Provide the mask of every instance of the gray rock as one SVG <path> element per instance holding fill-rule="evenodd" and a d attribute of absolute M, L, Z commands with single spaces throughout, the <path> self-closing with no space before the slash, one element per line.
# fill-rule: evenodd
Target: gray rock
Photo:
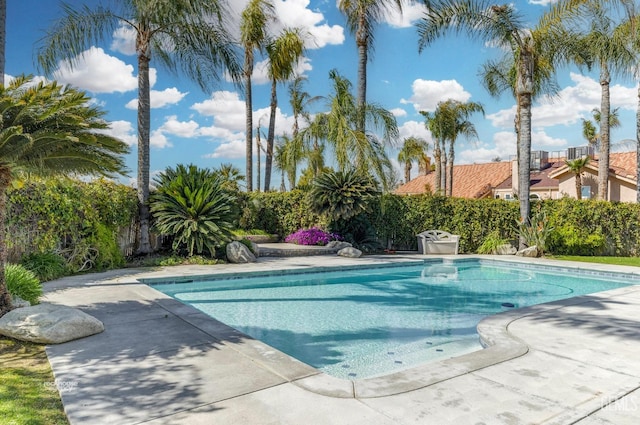
<path fill-rule="evenodd" d="M 352 247 L 347 247 L 340 249 L 337 253 L 338 256 L 341 256 L 349 258 L 357 258 L 361 257 L 362 253 L 362 251 Z"/>
<path fill-rule="evenodd" d="M 519 251 L 516 254 L 516 256 L 527 257 L 533 258 L 539 256 L 539 252 L 536 245 L 533 246 L 529 247 Z"/>
<path fill-rule="evenodd" d="M 344 248 L 351 247 L 352 247 L 352 244 L 348 242 L 342 241 L 329 241 L 331 242 L 327 243 L 326 247 L 330 249 L 340 250 Z"/>
<path fill-rule="evenodd" d="M 517 253 L 517 249 L 513 246 L 510 244 L 504 244 L 499 246 L 494 250 L 493 254 L 500 255 L 513 255 Z"/>
<path fill-rule="evenodd" d="M 36 305 L 12 310 L 0 318 L 0 334 L 24 341 L 48 344 L 57 344 L 89 336 L 104 331 L 104 324 L 97 319 L 77 309 L 65 306 L 43 303 Z"/>
<path fill-rule="evenodd" d="M 31 306 L 31 303 L 17 296 L 12 296 L 12 306 L 15 308 L 21 308 Z"/>
<path fill-rule="evenodd" d="M 226 252 L 227 258 L 230 263 L 245 263 L 254 262 L 257 260 L 255 255 L 243 244 L 241 242 L 233 241 L 228 244 L 226 248 Z"/>

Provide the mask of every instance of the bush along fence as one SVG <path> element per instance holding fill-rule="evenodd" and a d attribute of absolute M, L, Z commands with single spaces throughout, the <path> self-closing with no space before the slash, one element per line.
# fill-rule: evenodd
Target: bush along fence
<path fill-rule="evenodd" d="M 123 185 L 104 180 L 98 180 L 89 183 L 71 179 L 49 179 L 45 180 L 33 180 L 17 185 L 8 192 L 7 237 L 8 261 L 17 263 L 26 258 L 33 260 L 34 255 L 56 255 L 62 257 L 71 273 L 89 269 L 100 270 L 121 266 L 124 262 L 125 255 L 130 254 L 135 240 L 135 221 L 137 216 L 138 206 L 135 190 Z"/>
<path fill-rule="evenodd" d="M 487 238 L 498 236 L 515 244 L 518 238 L 519 205 L 515 202 L 496 199 L 465 199 L 423 195 L 417 196 L 400 196 L 386 193 L 371 203 L 366 215 L 380 245 L 385 248 L 399 250 L 417 250 L 416 234 L 429 229 L 440 229 L 461 235 L 460 253 L 475 253 Z M 621 203 L 563 198 L 558 200 L 532 201 L 532 215 L 541 210 L 546 217 L 545 228 L 539 230 L 547 232 L 546 252 L 553 254 L 578 255 L 603 255 L 640 256 L 640 204 Z M 308 195 L 300 190 L 284 193 L 257 193 L 244 195 L 240 226 L 247 229 L 257 228 L 283 237 L 301 228 L 322 227 L 327 220 L 310 213 Z"/>

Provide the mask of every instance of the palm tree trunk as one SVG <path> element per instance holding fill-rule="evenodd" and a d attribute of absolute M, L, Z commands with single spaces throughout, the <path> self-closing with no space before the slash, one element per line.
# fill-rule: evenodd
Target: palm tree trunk
<path fill-rule="evenodd" d="M 435 171 L 435 175 L 434 184 L 435 182 L 434 193 L 439 195 L 441 188 L 441 175 L 442 171 L 441 166 L 441 156 L 440 143 L 436 140 L 434 148 Z"/>
<path fill-rule="evenodd" d="M 265 166 L 265 178 L 264 191 L 269 192 L 270 185 L 272 166 L 275 134 L 275 126 L 277 103 L 277 92 L 276 88 L 277 83 L 275 79 L 272 80 L 271 91 L 270 116 L 267 139 Z"/>
<path fill-rule="evenodd" d="M 6 0 L 0 0 L 0 85 L 4 87 L 5 58 L 6 40 Z"/>
<path fill-rule="evenodd" d="M 358 50 L 358 82 L 357 97 L 358 113 L 357 130 L 363 133 L 365 132 L 365 115 L 366 97 L 367 75 L 368 49 L 368 40 L 365 27 L 365 17 L 363 13 L 360 18 L 356 35 L 356 42 Z"/>
<path fill-rule="evenodd" d="M 11 298 L 6 283 L 4 267 L 7 258 L 6 243 L 6 228 L 5 226 L 7 210 L 6 199 L 6 192 L 11 180 L 11 170 L 6 167 L 0 167 L 0 317 L 12 309 Z"/>
<path fill-rule="evenodd" d="M 579 200 L 583 199 L 582 198 L 581 190 L 582 186 L 581 179 L 581 172 L 577 172 L 575 177 L 576 181 L 575 180 L 576 194 L 576 198 Z"/>
<path fill-rule="evenodd" d="M 137 250 L 138 254 L 149 254 L 152 250 L 150 242 L 149 228 L 150 224 L 149 199 L 150 146 L 150 96 L 149 67 L 150 59 L 148 41 L 142 40 L 138 40 L 138 69 L 139 73 L 138 78 L 138 111 L 137 115 L 138 133 L 138 157 L 137 190 L 139 205 L 139 224 L 140 234 L 138 248 Z"/>
<path fill-rule="evenodd" d="M 446 195 L 447 188 L 446 181 L 446 169 L 447 159 L 446 148 L 443 140 L 442 139 L 440 149 L 441 153 L 440 158 L 440 193 L 438 193 L 442 195 Z"/>
<path fill-rule="evenodd" d="M 598 160 L 598 199 L 603 200 L 608 200 L 608 182 L 610 146 L 610 130 L 609 126 L 610 106 L 610 91 L 609 89 L 610 77 L 606 63 L 601 63 L 601 70 L 600 80 L 601 90 L 600 127 L 600 146 Z"/>
<path fill-rule="evenodd" d="M 252 91 L 251 76 L 253 69 L 253 55 L 251 51 L 247 50 L 245 54 L 244 73 L 245 71 L 245 124 L 246 134 L 245 145 L 246 149 L 245 153 L 246 167 L 246 177 L 247 191 L 249 192 L 253 191 L 253 172 L 252 154 L 253 136 L 252 132 L 253 128 L 252 117 Z"/>
<path fill-rule="evenodd" d="M 454 145 L 455 141 L 451 139 L 449 147 L 448 161 L 447 174 L 447 181 L 446 185 L 447 191 L 447 196 L 452 197 L 453 178 L 453 174 L 454 152 Z"/>
<path fill-rule="evenodd" d="M 519 96 L 520 108 L 521 113 L 519 118 L 520 124 L 518 154 L 518 192 L 520 207 L 520 216 L 523 221 L 528 220 L 530 212 L 530 173 L 531 151 L 531 93 L 525 93 Z M 519 242 L 520 249 L 525 248 L 524 240 L 522 237 Z"/>
<path fill-rule="evenodd" d="M 256 187 L 258 192 L 260 191 L 261 175 L 261 147 L 260 132 L 260 128 L 259 126 L 256 130 L 256 141 L 257 163 L 257 167 L 256 171 L 257 177 L 257 183 Z"/>
<path fill-rule="evenodd" d="M 405 183 L 407 183 L 410 181 L 410 177 L 412 165 L 410 161 L 406 161 L 405 164 L 404 175 L 405 179 Z"/>

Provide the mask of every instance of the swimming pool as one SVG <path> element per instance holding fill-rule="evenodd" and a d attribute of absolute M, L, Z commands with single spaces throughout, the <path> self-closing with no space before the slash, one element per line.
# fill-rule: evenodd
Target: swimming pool
<path fill-rule="evenodd" d="M 451 261 L 422 261 L 382 267 L 357 267 L 346 270 L 299 273 L 285 273 L 231 278 L 227 277 L 193 282 L 152 284 L 156 289 L 194 307 L 231 326 L 333 376 L 349 379 L 362 379 L 378 376 L 481 349 L 476 327 L 480 319 L 497 312 L 620 287 L 635 283 L 630 276 L 604 275 L 572 270 L 535 267 L 521 264 L 510 266 L 506 262 L 464 259 Z"/>

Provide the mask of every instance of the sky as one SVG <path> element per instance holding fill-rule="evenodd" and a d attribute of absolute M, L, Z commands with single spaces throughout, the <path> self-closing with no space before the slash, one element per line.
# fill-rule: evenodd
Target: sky
<path fill-rule="evenodd" d="M 498 49 L 460 35 L 448 35 L 419 52 L 416 24 L 423 14 L 422 4 L 411 0 L 404 0 L 403 14 L 391 13 L 376 27 L 373 53 L 368 64 L 367 101 L 376 103 L 395 114 L 400 132 L 398 144 L 387 149 L 400 177 L 402 168 L 396 158 L 403 138 L 422 137 L 432 144 L 432 138 L 419 111 L 433 111 L 438 103 L 450 98 L 465 102 L 480 102 L 486 111 L 471 118 L 478 132 L 478 139 L 458 140 L 454 160 L 458 164 L 487 162 L 494 159 L 509 160 L 516 154 L 516 138 L 513 130 L 514 100 L 508 93 L 496 99 L 490 96 L 480 83 L 478 73 L 482 64 L 502 54 Z M 130 172 L 124 183 L 135 185 L 137 161 L 136 109 L 137 101 L 137 64 L 132 33 L 119 29 L 106 44 L 92 46 L 73 70 L 62 61 L 53 75 L 45 76 L 37 65 L 34 48 L 62 11 L 60 3 L 52 0 L 8 0 L 5 79 L 25 73 L 81 88 L 106 111 L 112 134 L 132 146 L 126 162 Z M 245 96 L 230 81 L 222 80 L 209 92 L 204 92 L 184 76 L 171 74 L 151 59 L 151 176 L 180 164 L 194 164 L 200 167 L 214 168 L 229 162 L 245 173 Z M 298 65 L 298 73 L 308 78 L 304 88 L 312 97 L 330 95 L 329 71 L 334 69 L 352 82 L 355 96 L 357 81 L 357 52 L 354 41 L 334 0 L 273 0 L 279 22 L 273 25 L 274 33 L 284 27 L 300 27 L 310 34 L 305 55 Z M 592 119 L 591 111 L 600 105 L 600 86 L 595 72 L 586 72 L 573 68 L 560 68 L 556 77 L 561 89 L 556 97 L 535 102 L 533 109 L 532 149 L 549 151 L 551 156 L 560 155 L 569 147 L 586 145 L 582 135 L 582 119 Z M 611 139 L 615 150 L 629 150 L 629 139 L 635 139 L 635 114 L 638 103 L 636 81 L 613 77 L 611 84 L 611 108 L 618 108 L 622 126 L 612 131 Z M 269 112 L 270 88 L 262 58 L 258 57 L 253 78 L 253 125 L 260 123 L 266 138 Z M 278 87 L 278 105 L 275 135 L 290 134 L 293 122 L 286 84 Z M 549 6 L 550 0 L 516 0 L 512 4 L 534 22 Z M 236 18 L 249 0 L 229 0 Z M 72 5 L 96 5 L 99 0 L 67 0 Z M 280 188 L 280 172 L 274 169 L 272 173 L 272 188 Z M 312 113 L 327 110 L 322 99 L 312 106 Z M 412 178 L 418 173 L 415 165 Z"/>

